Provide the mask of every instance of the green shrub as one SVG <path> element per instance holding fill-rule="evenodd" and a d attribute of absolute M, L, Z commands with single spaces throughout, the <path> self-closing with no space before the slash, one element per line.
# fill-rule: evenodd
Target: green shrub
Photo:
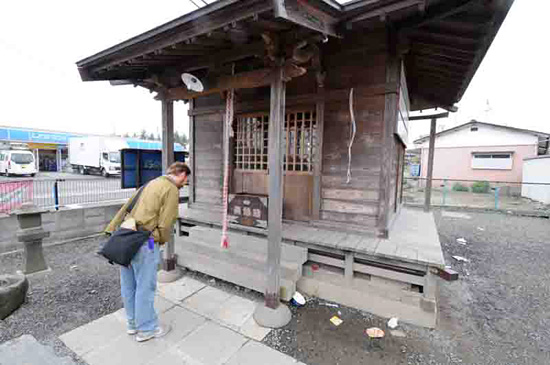
<path fill-rule="evenodd" d="M 469 191 L 469 188 L 466 186 L 458 182 L 457 181 L 454 185 L 453 183 L 452 190 L 454 191 L 458 191 L 465 192 Z"/>
<path fill-rule="evenodd" d="M 477 193 L 488 193 L 490 189 L 490 184 L 486 181 L 476 181 L 476 182 L 472 184 L 472 192 Z"/>

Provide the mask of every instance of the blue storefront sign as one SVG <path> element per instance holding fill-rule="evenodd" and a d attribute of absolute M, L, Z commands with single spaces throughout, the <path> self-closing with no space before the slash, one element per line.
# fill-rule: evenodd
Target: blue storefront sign
<path fill-rule="evenodd" d="M 68 133 L 48 132 L 36 131 L 11 128 L 0 128 L 0 140 L 11 142 L 21 142 L 44 143 L 51 144 L 68 145 L 70 137 L 83 137 L 80 135 L 76 135 Z M 155 141 L 145 141 L 137 139 L 125 139 L 130 148 L 136 149 L 153 150 L 162 150 L 162 143 Z M 184 151 L 183 145 L 176 143 L 174 145 L 174 151 L 180 152 Z"/>
<path fill-rule="evenodd" d="M 32 142 L 37 143 L 60 144 L 67 145 L 70 137 L 74 135 L 64 133 L 38 132 L 18 129 L 6 128 L 0 128 L 0 138 L 1 140 L 17 142 Z"/>

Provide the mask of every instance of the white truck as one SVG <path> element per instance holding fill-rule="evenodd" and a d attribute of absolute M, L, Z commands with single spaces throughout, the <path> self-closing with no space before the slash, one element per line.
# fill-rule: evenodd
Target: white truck
<path fill-rule="evenodd" d="M 92 136 L 88 137 L 74 137 L 69 139 L 69 162 L 74 170 L 83 175 L 93 173 L 99 173 L 105 177 L 113 175 L 120 175 L 121 171 L 120 160 L 120 149 L 130 148 L 124 139 L 115 137 L 107 137 Z"/>

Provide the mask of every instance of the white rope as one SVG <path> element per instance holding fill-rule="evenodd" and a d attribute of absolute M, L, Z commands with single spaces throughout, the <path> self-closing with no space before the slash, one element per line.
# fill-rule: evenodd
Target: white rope
<path fill-rule="evenodd" d="M 346 183 L 349 184 L 351 181 L 351 168 L 352 148 L 356 133 L 356 124 L 353 107 L 353 88 L 350 89 L 349 102 L 350 114 L 351 120 L 350 137 L 350 141 L 348 147 L 348 160 L 347 179 Z"/>
<path fill-rule="evenodd" d="M 224 173 L 223 196 L 223 222 L 222 229 L 221 248 L 229 248 L 229 240 L 227 235 L 228 229 L 228 195 L 229 173 L 229 139 L 232 134 L 233 109 L 234 89 L 227 90 L 226 103 L 225 126 L 224 138 L 223 142 L 224 146 Z"/>

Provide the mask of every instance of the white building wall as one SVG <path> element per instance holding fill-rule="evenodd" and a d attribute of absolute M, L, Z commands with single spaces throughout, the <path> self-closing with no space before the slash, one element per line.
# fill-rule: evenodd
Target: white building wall
<path fill-rule="evenodd" d="M 529 182 L 550 184 L 550 155 L 547 155 L 525 160 L 523 166 L 523 183 Z M 550 204 L 550 185 L 536 185 L 522 184 L 522 196 L 547 204 Z"/>
<path fill-rule="evenodd" d="M 468 125 L 458 130 L 441 135 L 436 137 L 436 148 L 456 147 L 510 146 L 527 145 L 538 145 L 538 136 L 524 132 L 478 124 Z M 421 145 L 423 149 L 429 147 L 429 139 Z M 471 131 L 472 126 L 478 127 L 478 131 Z"/>

